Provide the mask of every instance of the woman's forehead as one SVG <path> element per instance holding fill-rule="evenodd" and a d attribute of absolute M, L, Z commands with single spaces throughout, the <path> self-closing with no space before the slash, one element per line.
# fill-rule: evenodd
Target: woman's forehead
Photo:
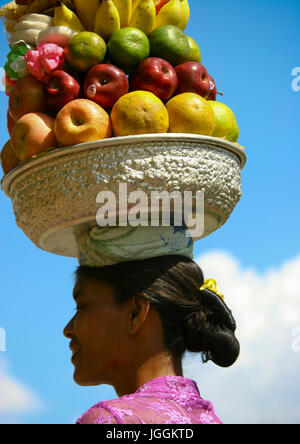
<path fill-rule="evenodd" d="M 114 293 L 111 285 L 107 281 L 103 280 L 98 280 L 94 278 L 86 277 L 79 277 L 76 281 L 73 290 L 73 295 L 74 301 L 80 297 L 91 296 L 99 296 L 99 294 L 106 295 Z"/>

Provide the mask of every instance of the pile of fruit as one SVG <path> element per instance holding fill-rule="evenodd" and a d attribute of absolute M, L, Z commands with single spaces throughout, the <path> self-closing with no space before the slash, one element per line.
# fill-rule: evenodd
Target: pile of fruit
<path fill-rule="evenodd" d="M 5 67 L 6 75 L 6 92 L 9 97 L 9 107 L 7 117 L 10 139 L 1 150 L 1 163 L 5 174 L 27 159 L 56 148 L 118 136 L 158 133 L 188 133 L 219 137 L 236 143 L 240 132 L 232 110 L 217 100 L 217 90 L 215 82 L 201 62 L 201 53 L 196 41 L 184 33 L 190 14 L 188 0 L 68 0 L 57 2 L 40 0 L 15 0 L 1 9 L 0 14 L 6 18 L 5 24 L 10 44 L 10 50 Z"/>

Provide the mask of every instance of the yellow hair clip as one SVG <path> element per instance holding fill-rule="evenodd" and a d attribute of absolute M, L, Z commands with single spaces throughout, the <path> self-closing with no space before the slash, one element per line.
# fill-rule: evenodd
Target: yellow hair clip
<path fill-rule="evenodd" d="M 212 291 L 219 295 L 224 302 L 224 295 L 218 291 L 217 284 L 215 280 L 213 279 L 208 279 L 206 280 L 205 280 L 204 284 L 200 287 L 200 291 L 205 289 L 207 288 Z"/>

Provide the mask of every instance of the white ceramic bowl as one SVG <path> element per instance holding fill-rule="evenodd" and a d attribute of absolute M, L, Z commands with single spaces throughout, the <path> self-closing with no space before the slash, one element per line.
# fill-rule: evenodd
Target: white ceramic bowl
<path fill-rule="evenodd" d="M 135 191 L 145 191 L 150 198 L 151 191 L 191 191 L 195 194 L 199 191 L 204 191 L 205 213 L 204 232 L 199 236 L 194 237 L 194 241 L 205 237 L 222 226 L 228 219 L 241 197 L 241 172 L 246 162 L 244 151 L 232 143 L 212 137 L 184 134 L 167 134 L 118 137 L 57 149 L 40 155 L 21 164 L 2 179 L 2 189 L 11 200 L 17 224 L 25 234 L 37 247 L 49 252 L 68 257 L 78 257 L 76 237 L 96 224 L 96 213 L 101 205 L 96 203 L 96 196 L 100 191 L 109 190 L 119 197 L 119 184 L 127 184 L 128 193 Z"/>

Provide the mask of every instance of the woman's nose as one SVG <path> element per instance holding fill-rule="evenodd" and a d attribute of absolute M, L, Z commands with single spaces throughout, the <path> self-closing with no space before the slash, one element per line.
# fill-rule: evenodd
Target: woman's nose
<path fill-rule="evenodd" d="M 64 336 L 67 338 L 71 338 L 73 335 L 73 322 L 74 316 L 65 327 L 63 331 Z"/>

